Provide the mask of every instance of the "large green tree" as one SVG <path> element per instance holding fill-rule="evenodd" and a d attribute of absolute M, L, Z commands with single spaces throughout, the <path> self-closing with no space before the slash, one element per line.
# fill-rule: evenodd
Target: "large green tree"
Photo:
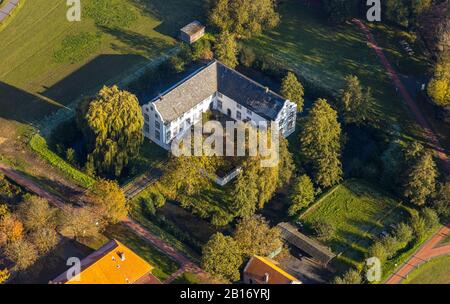
<path fill-rule="evenodd" d="M 280 230 L 276 227 L 271 228 L 266 220 L 261 215 L 255 215 L 255 216 L 243 219 L 238 222 L 234 235 L 234 238 L 238 244 L 241 252 L 244 256 L 249 257 L 256 255 L 267 256 L 271 253 L 282 247 L 283 243 L 281 239 Z"/>
<path fill-rule="evenodd" d="M 345 122 L 348 123 L 362 124 L 369 119 L 371 106 L 373 99 L 370 88 L 369 88 L 364 91 L 357 76 L 350 75 L 345 78 L 346 84 L 341 96 L 340 101 L 341 102 L 340 106 L 342 111 L 344 115 Z"/>
<path fill-rule="evenodd" d="M 449 55 L 442 58 L 436 64 L 434 69 L 434 73 L 432 78 L 428 84 L 428 94 L 434 102 L 438 105 L 442 107 L 450 106 L 450 51 Z"/>
<path fill-rule="evenodd" d="M 98 180 L 92 187 L 87 194 L 92 205 L 96 209 L 98 213 L 102 215 L 106 222 L 114 224 L 125 218 L 128 214 L 128 210 L 125 196 L 123 191 L 115 181 L 103 180 Z"/>
<path fill-rule="evenodd" d="M 225 236 L 221 233 L 215 233 L 203 248 L 201 264 L 204 270 L 211 274 L 230 281 L 236 281 L 240 279 L 240 273 L 239 269 L 243 262 L 242 255 L 239 247 L 236 241 L 231 236 Z"/>
<path fill-rule="evenodd" d="M 281 95 L 285 98 L 297 104 L 297 111 L 302 113 L 304 104 L 304 89 L 302 85 L 298 80 L 296 76 L 293 72 L 288 72 L 286 76 L 283 78 L 281 88 Z"/>
<path fill-rule="evenodd" d="M 220 34 L 217 40 L 215 47 L 215 54 L 218 60 L 230 67 L 235 69 L 238 63 L 237 53 L 238 55 L 238 48 L 236 40 L 234 35 L 226 31 Z"/>
<path fill-rule="evenodd" d="M 325 99 L 318 99 L 315 103 L 309 113 L 302 127 L 300 136 L 301 150 L 307 164 L 311 164 L 315 182 L 324 187 L 329 187 L 341 181 L 343 172 L 340 159 L 341 155 L 341 128 L 340 124 L 337 120 L 337 112 L 329 105 Z"/>
<path fill-rule="evenodd" d="M 314 201 L 315 195 L 315 190 L 312 182 L 308 175 L 301 175 L 296 181 L 293 187 L 291 194 L 290 193 L 291 205 L 288 211 L 289 215 L 292 216 L 296 215 L 302 209 L 307 207 Z"/>
<path fill-rule="evenodd" d="M 436 184 L 437 172 L 436 165 L 433 159 L 432 153 L 427 151 L 420 155 L 409 170 L 409 171 L 405 185 L 404 193 L 406 197 L 410 199 L 411 202 L 417 205 L 424 205 L 429 197 L 435 192 Z"/>
<path fill-rule="evenodd" d="M 85 106 L 86 113 L 84 116 L 84 122 L 92 138 L 88 138 L 88 141 L 91 145 L 92 151 L 88 158 L 93 163 L 98 173 L 119 176 L 130 161 L 138 155 L 139 149 L 143 141 L 143 135 L 142 130 L 144 123 L 143 115 L 136 96 L 126 91 L 120 90 L 117 86 L 107 87 L 103 87 L 95 98 L 89 102 L 89 106 Z"/>
<path fill-rule="evenodd" d="M 210 0 L 210 7 L 209 22 L 221 32 L 225 32 L 227 31 L 236 35 L 240 38 L 248 38 L 252 36 L 261 34 L 264 29 L 273 29 L 279 22 L 280 18 L 275 9 L 275 0 Z"/>

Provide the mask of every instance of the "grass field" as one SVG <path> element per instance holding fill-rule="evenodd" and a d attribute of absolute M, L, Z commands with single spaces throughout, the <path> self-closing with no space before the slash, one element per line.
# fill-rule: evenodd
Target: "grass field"
<path fill-rule="evenodd" d="M 338 260 L 348 265 L 352 265 L 356 266 L 360 265 L 364 258 L 368 248 L 376 237 L 384 230 L 390 231 L 389 225 L 398 223 L 407 218 L 409 214 L 408 210 L 397 200 L 388 194 L 374 186 L 358 180 L 348 180 L 334 189 L 330 194 L 326 195 L 309 209 L 301 218 L 305 223 L 309 227 L 314 220 L 323 220 L 332 225 L 335 229 L 334 234 L 325 242 L 331 249 L 336 254 L 342 253 Z"/>
<path fill-rule="evenodd" d="M 276 28 L 247 43 L 258 52 L 263 52 L 284 63 L 287 68 L 294 69 L 304 78 L 325 91 L 335 94 L 343 87 L 345 75 L 353 74 L 359 77 L 363 85 L 371 87 L 376 101 L 374 108 L 380 120 L 392 126 L 399 125 L 410 133 L 417 128 L 410 118 L 385 69 L 379 62 L 374 50 L 367 45 L 365 36 L 356 26 L 350 23 L 337 26 L 330 26 L 320 10 L 306 7 L 296 0 L 285 0 L 279 6 L 279 11 L 281 15 L 281 24 Z M 407 64 L 415 64 L 415 60 Z"/>
<path fill-rule="evenodd" d="M 426 263 L 421 265 L 420 267 L 409 274 L 407 279 L 402 282 L 404 284 L 450 284 L 450 256 L 445 256 L 441 257 L 435 258 L 430 261 Z"/>
<path fill-rule="evenodd" d="M 84 0 L 81 22 L 67 22 L 66 15 L 68 8 L 65 1 L 43 0 L 28 1 L 7 27 L 0 32 L 0 40 L 2 44 L 0 51 L 0 58 L 7 63 L 0 66 L 0 117 L 27 122 L 34 121 L 83 95 L 89 94 L 110 79 L 119 78 L 132 68 L 158 55 L 175 44 L 173 37 L 180 26 L 195 18 L 202 18 L 203 9 L 199 9 L 204 0 L 191 1 L 175 0 L 138 1 L 134 0 L 121 1 L 120 7 L 135 16 L 126 22 L 111 26 L 106 22 L 100 22 L 102 16 L 94 16 L 85 10 L 95 4 L 94 0 Z M 112 13 L 107 12 L 106 17 Z"/>

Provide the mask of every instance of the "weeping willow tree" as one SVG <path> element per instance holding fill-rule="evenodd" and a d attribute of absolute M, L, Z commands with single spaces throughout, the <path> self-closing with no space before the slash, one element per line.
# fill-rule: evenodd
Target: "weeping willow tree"
<path fill-rule="evenodd" d="M 139 149 L 143 141 L 142 129 L 144 124 L 144 119 L 136 96 L 126 91 L 119 90 L 117 86 L 108 87 L 104 86 L 100 91 L 96 97 L 90 101 L 84 120 L 91 137 L 87 140 L 92 144 L 91 152 L 88 156 L 88 162 L 93 165 L 97 173 L 111 175 L 119 176 L 130 161 L 138 155 Z"/>

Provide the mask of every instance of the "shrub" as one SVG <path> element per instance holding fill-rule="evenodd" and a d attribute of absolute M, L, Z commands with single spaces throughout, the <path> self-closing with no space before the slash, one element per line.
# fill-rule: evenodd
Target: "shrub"
<path fill-rule="evenodd" d="M 390 235 L 385 237 L 382 240 L 382 244 L 385 250 L 387 258 L 392 258 L 400 248 L 400 245 L 396 237 Z"/>
<path fill-rule="evenodd" d="M 186 64 L 184 60 L 178 56 L 174 56 L 170 58 L 170 67 L 171 71 L 175 73 L 179 73 L 183 72 L 185 68 L 185 64 Z"/>
<path fill-rule="evenodd" d="M 398 241 L 402 243 L 405 243 L 410 242 L 413 236 L 413 231 L 412 227 L 405 223 L 400 223 L 395 227 L 394 234 Z"/>
<path fill-rule="evenodd" d="M 242 47 L 239 58 L 239 60 L 242 65 L 246 67 L 252 67 L 254 63 L 256 60 L 256 55 L 252 48 L 248 47 Z"/>
<path fill-rule="evenodd" d="M 427 229 L 430 230 L 438 226 L 439 222 L 439 217 L 436 211 L 430 208 L 427 207 L 423 209 L 421 213 L 425 223 Z"/>
<path fill-rule="evenodd" d="M 29 143 L 31 149 L 37 153 L 50 164 L 55 167 L 61 171 L 68 177 L 72 179 L 80 185 L 86 188 L 90 188 L 94 184 L 95 180 L 91 177 L 84 173 L 76 169 L 66 162 L 60 157 L 49 149 L 46 142 L 44 138 L 38 134 L 37 134 L 32 137 Z"/>
<path fill-rule="evenodd" d="M 336 277 L 333 281 L 333 284 L 361 284 L 362 282 L 362 278 L 360 272 L 354 269 L 350 269 L 352 270 L 347 271 L 344 275 Z"/>
<path fill-rule="evenodd" d="M 70 164 L 75 165 L 76 165 L 77 162 L 76 157 L 76 153 L 74 149 L 72 148 L 68 148 L 66 151 L 66 159 Z"/>
<path fill-rule="evenodd" d="M 152 192 L 150 196 L 153 202 L 153 204 L 156 208 L 160 208 L 164 206 L 166 202 L 166 200 L 164 196 L 159 192 Z"/>
<path fill-rule="evenodd" d="M 219 211 L 216 212 L 215 211 L 211 218 L 211 224 L 212 224 L 217 227 L 222 227 L 230 223 L 233 218 L 232 216 L 223 212 Z"/>
<path fill-rule="evenodd" d="M 156 213 L 156 209 L 152 199 L 151 197 L 141 197 L 140 200 L 141 205 L 145 214 L 148 216 L 153 215 Z"/>
<path fill-rule="evenodd" d="M 202 39 L 193 44 L 192 51 L 192 60 L 196 61 L 201 60 L 210 60 L 212 59 L 214 55 L 212 49 L 211 42 L 206 39 Z"/>
<path fill-rule="evenodd" d="M 86 58 L 92 54 L 97 50 L 101 43 L 101 34 L 97 33 L 81 32 L 82 33 L 73 34 L 66 36 L 63 40 L 60 48 L 54 52 L 53 56 L 56 62 L 61 63 L 76 63 L 81 61 Z"/>
<path fill-rule="evenodd" d="M 374 257 L 378 258 L 381 262 L 382 263 L 386 261 L 388 255 L 385 248 L 382 243 L 378 241 L 379 242 L 376 242 L 369 248 L 368 253 L 368 257 Z"/>
<path fill-rule="evenodd" d="M 314 231 L 316 236 L 321 240 L 325 241 L 331 239 L 335 231 L 335 228 L 329 223 L 325 221 L 321 220 L 317 220 L 312 223 L 312 227 Z"/>
<path fill-rule="evenodd" d="M 414 236 L 415 236 L 417 240 L 421 240 L 425 235 L 427 231 L 427 227 L 425 220 L 419 215 L 420 214 L 414 213 L 411 218 L 411 222 L 410 224 L 414 232 Z"/>

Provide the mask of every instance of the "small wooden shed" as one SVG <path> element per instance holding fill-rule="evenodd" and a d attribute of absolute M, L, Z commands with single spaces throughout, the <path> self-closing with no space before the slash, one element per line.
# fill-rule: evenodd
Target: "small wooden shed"
<path fill-rule="evenodd" d="M 180 31 L 180 39 L 185 42 L 191 44 L 193 43 L 202 37 L 205 33 L 205 26 L 203 26 L 200 22 L 196 20 L 183 27 Z"/>

